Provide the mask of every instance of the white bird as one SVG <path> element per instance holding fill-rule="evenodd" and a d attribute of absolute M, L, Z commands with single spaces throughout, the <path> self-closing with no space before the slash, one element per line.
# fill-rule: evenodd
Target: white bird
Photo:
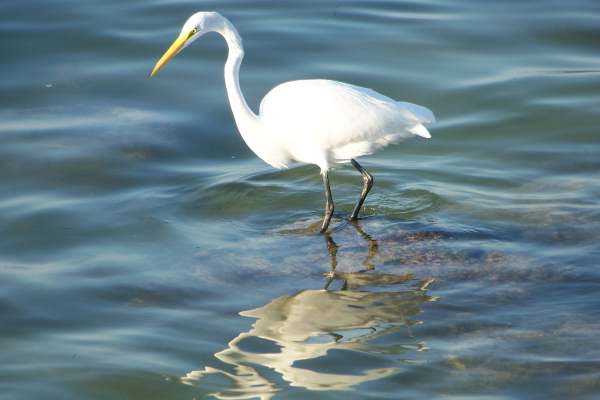
<path fill-rule="evenodd" d="M 228 45 L 228 55 L 224 70 L 226 90 L 234 118 L 239 131 L 245 142 L 256 155 L 275 168 L 286 168 L 293 161 L 317 165 L 321 171 L 326 198 L 325 213 L 320 232 L 326 232 L 333 214 L 334 208 L 329 181 L 329 171 L 332 165 L 349 162 L 363 175 L 363 185 L 361 195 L 350 216 L 353 220 L 357 218 L 364 201 L 373 184 L 373 177 L 354 159 L 371 153 L 403 138 L 414 136 L 432 137 L 423 124 L 436 122 L 430 109 L 414 104 L 396 101 L 370 89 L 330 80 L 301 80 L 286 82 L 273 88 L 261 101 L 259 115 L 255 114 L 246 102 L 239 85 L 239 70 L 244 54 L 241 37 L 231 22 L 217 12 L 197 12 L 186 21 L 178 37 L 154 66 L 150 76 L 154 76 L 165 64 L 182 50 L 205 33 L 216 32 L 224 38 Z"/>

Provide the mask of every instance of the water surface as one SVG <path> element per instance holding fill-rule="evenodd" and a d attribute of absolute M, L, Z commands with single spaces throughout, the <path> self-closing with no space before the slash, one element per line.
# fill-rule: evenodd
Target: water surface
<path fill-rule="evenodd" d="M 435 1 L 132 1 L 5 1 L 0 4 L 0 47 L 3 53 L 0 115 L 0 397 L 10 399 L 231 399 L 564 398 L 593 399 L 600 393 L 600 274 L 598 268 L 600 225 L 600 142 L 598 138 L 600 95 L 600 4 L 594 0 L 506 2 Z M 330 236 L 307 234 L 304 229 L 320 221 L 323 203 L 321 181 L 315 166 L 297 166 L 285 171 L 275 171 L 251 154 L 236 131 L 225 95 L 222 72 L 227 47 L 216 35 L 208 35 L 184 51 L 154 80 L 146 76 L 187 17 L 196 10 L 218 10 L 232 20 L 244 39 L 246 55 L 241 72 L 241 87 L 254 110 L 271 87 L 290 79 L 329 78 L 369 87 L 395 98 L 428 106 L 438 118 L 430 140 L 413 139 L 361 160 L 377 181 L 358 224 L 345 221 L 358 195 L 361 178 L 349 166 L 336 169 L 331 177 L 336 208 Z"/>

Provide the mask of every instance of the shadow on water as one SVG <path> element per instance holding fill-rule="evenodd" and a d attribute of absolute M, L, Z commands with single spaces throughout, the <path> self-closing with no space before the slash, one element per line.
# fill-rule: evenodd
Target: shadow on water
<path fill-rule="evenodd" d="M 410 363 L 410 353 L 426 350 L 425 344 L 413 335 L 411 327 L 423 323 L 416 318 L 424 303 L 438 300 L 426 292 L 433 279 L 426 279 L 399 290 L 391 290 L 390 286 L 403 284 L 414 281 L 414 276 L 408 273 L 402 275 L 377 273 L 372 262 L 378 251 L 377 241 L 367 234 L 358 223 L 352 223 L 358 233 L 368 244 L 367 254 L 362 263 L 363 268 L 355 272 L 336 272 L 338 245 L 330 234 L 324 235 L 332 269 L 326 275 L 325 290 L 302 290 L 294 294 L 280 297 L 261 307 L 240 312 L 242 316 L 256 319 L 249 331 L 241 333 L 228 343 L 228 347 L 213 355 L 226 366 L 222 368 L 207 367 L 188 373 L 180 379 L 184 384 L 195 385 L 200 381 L 213 387 L 209 377 L 226 377 L 234 386 L 219 387 L 211 396 L 221 399 L 245 399 L 252 398 L 269 399 L 282 389 L 278 383 L 282 379 L 292 386 L 315 391 L 334 390 L 349 390 L 360 384 L 384 378 L 400 372 L 403 363 Z M 392 334 L 400 334 L 405 340 L 397 340 L 372 342 Z M 335 362 L 336 351 L 342 351 L 352 362 Z M 328 290 L 336 280 L 341 283 L 341 290 Z M 365 357 L 373 357 L 369 362 L 360 362 Z M 372 291 L 355 289 L 370 287 Z M 264 373 L 264 367 L 273 372 Z"/>

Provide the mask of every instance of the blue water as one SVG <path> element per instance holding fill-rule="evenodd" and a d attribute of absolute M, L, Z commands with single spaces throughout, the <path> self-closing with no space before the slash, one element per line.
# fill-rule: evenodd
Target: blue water
<path fill-rule="evenodd" d="M 133 1 L 4 1 L 0 5 L 0 47 L 2 54 L 0 94 L 0 398 L 13 399 L 355 399 L 483 399 L 591 399 L 600 397 L 600 272 L 598 268 L 600 225 L 600 143 L 598 132 L 600 101 L 600 3 L 591 0 L 507 2 L 435 1 Z M 376 179 L 358 224 L 345 221 L 360 192 L 361 177 L 349 166 L 332 171 L 332 184 L 336 210 L 329 235 L 308 234 L 306 228 L 321 221 L 323 204 L 321 180 L 315 166 L 297 166 L 285 171 L 274 170 L 253 155 L 237 133 L 225 94 L 222 72 L 227 46 L 217 35 L 207 35 L 185 50 L 151 81 L 147 75 L 192 11 L 216 10 L 231 19 L 244 39 L 245 55 L 240 81 L 248 102 L 256 111 L 261 98 L 276 84 L 292 79 L 329 78 L 372 88 L 390 97 L 427 106 L 438 116 L 430 140 L 415 138 L 360 160 Z"/>

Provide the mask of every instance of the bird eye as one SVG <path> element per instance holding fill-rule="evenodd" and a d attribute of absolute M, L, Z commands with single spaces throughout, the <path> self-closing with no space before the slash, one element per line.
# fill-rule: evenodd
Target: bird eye
<path fill-rule="evenodd" d="M 198 28 L 194 28 L 190 31 L 189 32 L 187 37 L 188 39 L 195 35 L 198 31 Z"/>

